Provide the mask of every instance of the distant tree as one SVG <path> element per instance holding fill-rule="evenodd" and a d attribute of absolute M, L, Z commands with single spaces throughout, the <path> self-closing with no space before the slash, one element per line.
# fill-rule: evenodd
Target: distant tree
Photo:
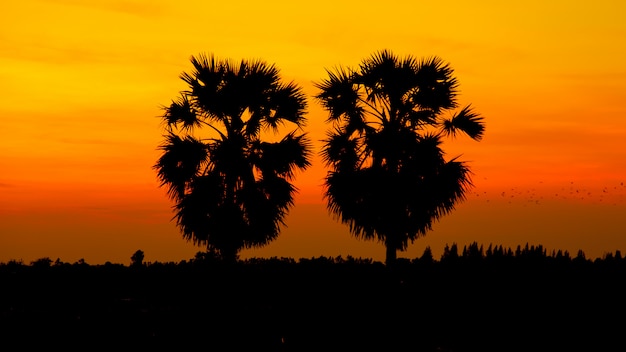
<path fill-rule="evenodd" d="M 212 264 L 221 261 L 223 259 L 218 251 L 214 249 L 210 249 L 208 250 L 203 252 L 201 251 L 197 252 L 194 257 L 194 258 L 190 261 L 196 265 L 201 265 Z"/>
<path fill-rule="evenodd" d="M 465 259 L 476 261 L 480 261 L 484 258 L 484 254 L 483 247 L 482 245 L 479 246 L 477 242 L 473 242 L 468 246 L 464 246 L 462 252 L 462 257 Z"/>
<path fill-rule="evenodd" d="M 514 257 L 514 253 L 512 249 L 510 248 L 511 247 L 507 248 L 505 252 L 504 252 L 506 257 Z"/>
<path fill-rule="evenodd" d="M 139 267 L 143 266 L 144 254 L 145 253 L 141 250 L 137 250 L 131 257 L 131 266 L 135 267 Z"/>
<path fill-rule="evenodd" d="M 582 249 L 578 249 L 576 257 L 573 260 L 573 261 L 581 263 L 584 263 L 588 261 L 584 252 Z"/>
<path fill-rule="evenodd" d="M 424 250 L 422 255 L 419 260 L 423 263 L 433 263 L 434 261 L 434 257 L 430 246 L 426 246 L 426 247 Z"/>
<path fill-rule="evenodd" d="M 24 267 L 24 264 L 22 259 L 16 260 L 17 259 L 12 259 L 5 263 L 2 263 L 2 265 L 12 270 L 16 270 L 15 269 Z"/>
<path fill-rule="evenodd" d="M 240 249 L 264 246 L 277 237 L 285 216 L 293 203 L 293 196 L 297 190 L 291 182 L 295 171 L 307 168 L 310 164 L 310 144 L 304 133 L 295 133 L 305 125 L 306 98 L 300 87 L 292 83 L 282 83 L 277 68 L 262 61 L 246 61 L 236 62 L 218 59 L 212 55 L 200 55 L 190 58 L 194 71 L 180 75 L 190 89 L 182 92 L 180 97 L 164 108 L 165 140 L 158 148 L 163 152 L 155 165 L 162 186 L 168 186 L 168 195 L 175 203 L 175 218 L 184 238 L 209 249 L 216 249 L 225 260 L 236 261 Z M 293 126 L 293 130 L 283 133 L 283 126 Z"/>
<path fill-rule="evenodd" d="M 53 262 L 49 257 L 43 257 L 31 262 L 31 266 L 35 268 L 40 268 L 38 269 L 45 268 L 49 268 Z"/>
<path fill-rule="evenodd" d="M 440 261 L 444 262 L 448 261 L 448 262 L 457 260 L 459 257 L 458 251 L 458 247 L 456 243 L 454 243 L 450 246 L 448 246 L 448 244 L 445 245 Z"/>
<path fill-rule="evenodd" d="M 560 265 L 568 265 L 571 261 L 571 259 L 569 255 L 569 252 L 558 249 L 552 257 L 554 260 L 554 262 Z"/>
<path fill-rule="evenodd" d="M 411 56 L 400 58 L 385 49 L 362 61 L 357 69 L 345 68 L 327 70 L 328 78 L 315 85 L 321 91 L 315 96 L 329 113 L 328 122 L 332 124 L 322 150 L 323 161 L 331 168 L 325 179 L 325 193 L 329 210 L 348 226 L 354 236 L 368 240 L 378 240 L 386 246 L 386 263 L 393 263 L 397 257 L 397 251 L 405 250 L 409 243 L 426 234 L 433 222 L 453 210 L 456 203 L 464 199 L 466 192 L 471 185 L 470 171 L 466 163 L 455 158 L 446 159 L 441 146 L 444 136 L 456 136 L 460 131 L 479 141 L 484 133 L 483 119 L 468 105 L 455 112 L 458 83 L 450 66 L 437 57 L 419 60 Z"/>
<path fill-rule="evenodd" d="M 493 254 L 493 247 L 491 242 L 485 252 L 485 257 L 491 257 Z"/>

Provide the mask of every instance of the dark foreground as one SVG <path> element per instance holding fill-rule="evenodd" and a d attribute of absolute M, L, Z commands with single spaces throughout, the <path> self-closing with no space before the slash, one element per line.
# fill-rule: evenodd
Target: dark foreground
<path fill-rule="evenodd" d="M 393 269 L 369 260 L 318 258 L 296 261 L 285 259 L 250 260 L 229 266 L 217 261 L 197 258 L 188 262 L 134 266 L 70 264 L 34 266 L 3 264 L 0 268 L 0 335 L 3 351 L 23 351 L 37 348 L 90 351 L 98 350 L 245 351 L 587 351 L 623 350 L 626 345 L 626 305 L 625 298 L 626 260 L 588 261 L 527 256 L 523 258 L 455 258 L 439 261 L 403 260 Z"/>

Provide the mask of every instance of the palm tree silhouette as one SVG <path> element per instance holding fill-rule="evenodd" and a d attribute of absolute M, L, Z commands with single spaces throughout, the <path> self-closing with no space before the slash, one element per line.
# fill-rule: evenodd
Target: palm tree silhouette
<path fill-rule="evenodd" d="M 162 186 L 168 186 L 168 196 L 175 201 L 175 218 L 184 238 L 218 253 L 226 260 L 236 261 L 240 249 L 263 246 L 277 237 L 285 215 L 293 204 L 293 196 L 297 189 L 291 182 L 296 170 L 305 170 L 310 164 L 310 143 L 305 133 L 296 134 L 305 124 L 306 97 L 295 83 L 282 83 L 276 66 L 257 60 L 243 60 L 239 63 L 218 59 L 213 55 L 201 54 L 191 58 L 194 72 L 181 74 L 181 79 L 188 84 L 190 90 L 182 91 L 180 97 L 164 109 L 163 121 L 167 132 L 159 149 L 163 152 L 154 167 Z M 289 132 L 284 132 L 290 125 L 295 128 Z M 271 136 L 275 141 L 267 141 Z"/>
<path fill-rule="evenodd" d="M 465 192 L 472 186 L 469 169 L 466 163 L 455 158 L 446 160 L 441 146 L 443 137 L 453 137 L 462 131 L 475 140 L 481 140 L 484 130 L 483 119 L 468 105 L 455 112 L 458 83 L 450 66 L 437 57 L 418 60 L 411 56 L 400 58 L 385 49 L 364 60 L 357 69 L 343 68 L 327 69 L 328 78 L 315 84 L 320 91 L 315 97 L 329 113 L 327 123 L 332 123 L 321 151 L 326 166 L 331 168 L 325 179 L 325 195 L 329 210 L 350 228 L 351 233 L 359 238 L 380 240 L 386 247 L 386 264 L 395 262 L 398 250 L 405 250 L 409 243 L 422 236 L 431 228 L 433 222 L 453 210 L 457 202 L 464 199 Z"/>

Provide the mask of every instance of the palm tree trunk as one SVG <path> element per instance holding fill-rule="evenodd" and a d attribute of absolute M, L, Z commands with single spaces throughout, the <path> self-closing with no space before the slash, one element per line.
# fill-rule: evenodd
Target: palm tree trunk
<path fill-rule="evenodd" d="M 238 249 L 236 248 L 224 248 L 220 249 L 220 255 L 223 261 L 227 263 L 232 264 L 236 263 L 238 259 Z"/>
<path fill-rule="evenodd" d="M 397 251 L 394 245 L 389 244 L 386 244 L 386 258 L 385 262 L 387 266 L 388 266 L 392 265 L 396 263 L 397 255 Z"/>

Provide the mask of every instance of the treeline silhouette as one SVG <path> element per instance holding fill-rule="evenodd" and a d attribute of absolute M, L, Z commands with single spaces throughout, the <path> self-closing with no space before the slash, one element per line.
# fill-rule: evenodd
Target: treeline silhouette
<path fill-rule="evenodd" d="M 622 346 L 626 306 L 623 285 L 626 274 L 626 261 L 619 250 L 595 259 L 587 258 L 582 250 L 573 256 L 566 251 L 547 251 L 542 245 L 511 248 L 473 243 L 462 248 L 454 244 L 446 246 L 440 258 L 435 259 L 429 247 L 416 259 L 401 258 L 392 266 L 367 258 L 342 257 L 284 258 L 250 258 L 233 263 L 212 252 L 198 252 L 194 258 L 177 262 L 143 262 L 143 252 L 133 254 L 129 265 L 110 263 L 91 265 L 82 260 L 71 264 L 43 257 L 28 264 L 13 260 L 0 265 L 0 315 L 2 340 L 26 350 L 36 347 L 94 350 L 101 348 L 230 351 L 542 351 L 603 350 Z"/>
<path fill-rule="evenodd" d="M 554 249 L 550 251 L 541 244 L 533 245 L 527 243 L 514 248 L 490 244 L 486 246 L 477 242 L 473 242 L 460 248 L 456 243 L 446 244 L 439 259 L 435 258 L 431 248 L 427 246 L 421 256 L 412 259 L 406 258 L 398 258 L 398 265 L 414 264 L 449 263 L 460 260 L 465 264 L 473 262 L 483 262 L 503 264 L 500 260 L 528 264 L 539 261 L 535 264 L 558 263 L 566 264 L 571 262 L 593 264 L 613 264 L 622 265 L 625 260 L 620 250 L 605 253 L 602 257 L 598 257 L 594 259 L 587 258 L 585 252 L 580 248 L 574 257 L 566 250 Z M 371 258 L 358 258 L 348 255 L 345 259 L 341 256 L 333 257 L 322 256 L 318 257 L 296 259 L 289 257 L 281 257 L 238 259 L 238 263 L 243 265 L 250 264 L 262 265 L 269 262 L 284 262 L 290 264 L 299 264 L 313 262 L 336 264 L 381 264 Z M 157 261 L 144 263 L 144 254 L 143 250 L 137 250 L 130 258 L 130 267 L 168 267 L 175 266 L 186 267 L 210 263 L 217 265 L 225 261 L 217 251 L 197 252 L 194 258 L 177 262 L 161 262 Z M 7 262 L 0 262 L 0 272 L 18 270 L 23 270 L 27 267 L 38 269 L 53 267 L 65 268 L 72 267 L 92 267 L 82 258 L 74 263 L 63 262 L 59 257 L 54 261 L 48 257 L 43 257 L 33 261 L 28 265 L 21 260 L 11 260 Z M 98 267 L 124 267 L 124 264 L 107 262 L 102 265 L 94 265 Z"/>

